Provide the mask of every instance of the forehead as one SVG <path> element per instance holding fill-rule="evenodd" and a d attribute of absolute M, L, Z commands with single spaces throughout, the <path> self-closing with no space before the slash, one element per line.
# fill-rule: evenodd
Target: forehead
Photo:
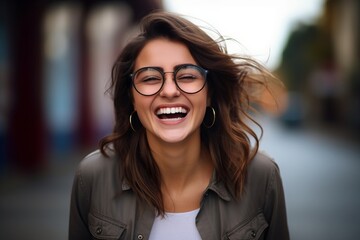
<path fill-rule="evenodd" d="M 148 66 L 154 66 L 161 67 L 166 70 L 167 69 L 172 69 L 174 66 L 187 63 L 196 64 L 196 63 L 189 50 L 187 46 L 180 42 L 171 40 L 164 38 L 158 38 L 149 41 L 140 52 L 135 61 L 135 69 L 137 69 Z"/>

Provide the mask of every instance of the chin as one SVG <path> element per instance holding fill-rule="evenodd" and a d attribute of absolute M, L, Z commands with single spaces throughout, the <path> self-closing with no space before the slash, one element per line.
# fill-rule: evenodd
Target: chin
<path fill-rule="evenodd" d="M 187 138 L 188 134 L 184 134 L 185 131 L 184 130 L 178 131 L 180 130 L 176 130 L 174 131 L 170 131 L 172 132 L 167 131 L 166 133 L 158 133 L 158 137 L 163 141 L 169 143 L 176 143 L 181 142 Z"/>
<path fill-rule="evenodd" d="M 161 136 L 160 139 L 161 137 L 162 141 L 169 143 L 178 143 L 183 141 L 187 138 L 184 136 Z"/>

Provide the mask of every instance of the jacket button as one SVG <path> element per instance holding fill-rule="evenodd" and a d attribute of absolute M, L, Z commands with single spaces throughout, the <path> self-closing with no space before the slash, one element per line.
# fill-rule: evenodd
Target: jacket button
<path fill-rule="evenodd" d="M 102 232 L 102 228 L 101 227 L 97 227 L 96 232 L 96 234 L 100 235 Z"/>
<path fill-rule="evenodd" d="M 256 233 L 253 229 L 251 232 L 251 237 L 255 238 L 256 237 Z"/>
<path fill-rule="evenodd" d="M 142 234 L 139 234 L 137 237 L 137 239 L 142 240 L 144 238 Z"/>

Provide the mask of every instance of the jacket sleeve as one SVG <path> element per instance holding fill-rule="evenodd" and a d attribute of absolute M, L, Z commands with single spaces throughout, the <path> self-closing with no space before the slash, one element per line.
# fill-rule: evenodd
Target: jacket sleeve
<path fill-rule="evenodd" d="M 85 182 L 81 173 L 81 169 L 80 166 L 76 173 L 73 184 L 70 203 L 70 212 L 69 225 L 68 240 L 74 240 L 91 239 L 91 235 L 88 229 L 88 215 L 90 203 L 90 188 L 89 183 Z"/>
<path fill-rule="evenodd" d="M 287 221 L 287 217 L 286 210 L 284 192 L 282 182 L 278 166 L 274 162 L 274 167 L 272 170 L 268 184 L 266 195 L 266 200 L 264 209 L 264 213 L 269 223 L 269 227 L 265 239 L 268 240 L 286 240 L 290 239 Z"/>

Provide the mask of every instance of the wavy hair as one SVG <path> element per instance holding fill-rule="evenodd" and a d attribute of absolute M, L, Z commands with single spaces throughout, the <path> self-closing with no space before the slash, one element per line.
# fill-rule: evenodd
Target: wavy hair
<path fill-rule="evenodd" d="M 122 180 L 129 184 L 139 200 L 144 200 L 149 204 L 155 207 L 160 215 L 164 215 L 164 207 L 161 189 L 161 176 L 158 168 L 153 158 L 147 142 L 145 130 L 137 118 L 137 122 L 132 122 L 136 127 L 136 133 L 132 129 L 129 122 L 129 117 L 134 111 L 131 92 L 132 84 L 129 76 L 133 72 L 135 60 L 143 48 L 150 40 L 162 37 L 185 44 L 198 65 L 208 70 L 207 81 L 211 105 L 216 110 L 216 121 L 212 128 L 201 127 L 201 139 L 204 145 L 209 151 L 216 172 L 217 180 L 222 181 L 235 198 L 239 198 L 244 190 L 247 167 L 257 152 L 259 145 L 259 138 L 250 125 L 255 123 L 260 129 L 262 135 L 262 127 L 250 116 L 252 105 L 259 90 L 266 88 L 273 77 L 262 65 L 249 58 L 228 54 L 226 48 L 221 44 L 225 41 L 221 36 L 218 41 L 213 39 L 202 29 L 190 21 L 174 13 L 160 12 L 154 12 L 144 18 L 140 24 L 140 33 L 125 46 L 114 64 L 112 71 L 112 81 L 109 89 L 113 98 L 115 114 L 115 124 L 112 134 L 103 138 L 99 143 L 102 154 L 107 155 L 107 149 L 111 146 L 115 151 L 119 161 Z"/>

